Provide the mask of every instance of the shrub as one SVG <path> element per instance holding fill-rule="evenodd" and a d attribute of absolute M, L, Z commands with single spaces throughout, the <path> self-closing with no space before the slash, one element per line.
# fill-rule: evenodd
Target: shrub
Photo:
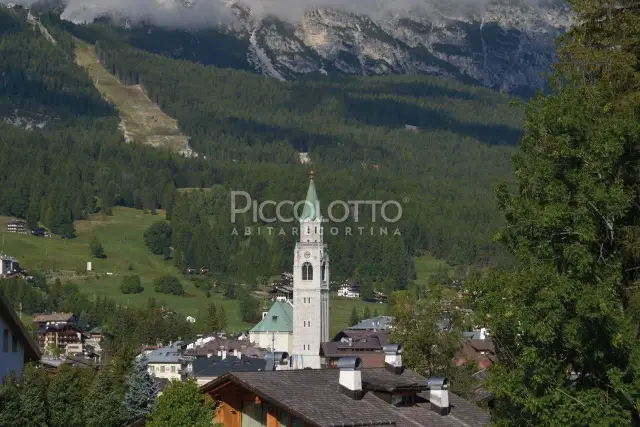
<path fill-rule="evenodd" d="M 143 292 L 144 288 L 141 283 L 140 277 L 136 275 L 129 276 L 124 276 L 123 280 L 121 284 L 121 292 L 124 294 L 135 294 Z"/>
<path fill-rule="evenodd" d="M 172 276 L 164 276 L 157 279 L 153 281 L 155 291 L 159 293 L 177 295 L 181 296 L 184 295 L 184 289 L 180 281 L 176 277 Z"/>

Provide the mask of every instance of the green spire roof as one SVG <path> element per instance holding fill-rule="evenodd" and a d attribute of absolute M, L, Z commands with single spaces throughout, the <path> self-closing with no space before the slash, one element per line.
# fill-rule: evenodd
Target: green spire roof
<path fill-rule="evenodd" d="M 313 177 L 310 180 L 309 187 L 307 193 L 306 200 L 302 214 L 300 218 L 301 221 L 306 220 L 315 220 L 320 219 L 320 207 L 318 198 L 316 192 Z"/>
<path fill-rule="evenodd" d="M 293 332 L 293 308 L 290 303 L 281 301 L 276 301 L 271 307 L 264 318 L 255 326 L 249 332 Z"/>

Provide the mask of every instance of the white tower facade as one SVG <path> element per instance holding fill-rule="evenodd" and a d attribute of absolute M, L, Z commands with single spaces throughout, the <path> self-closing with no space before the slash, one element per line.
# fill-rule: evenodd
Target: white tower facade
<path fill-rule="evenodd" d="M 322 218 L 320 214 L 319 204 L 312 175 L 303 212 L 300 218 L 300 241 L 296 244 L 293 267 L 293 309 L 294 313 L 293 328 L 292 368 L 297 369 L 311 368 L 319 370 L 321 366 L 320 347 L 321 343 L 329 340 L 329 256 L 327 252 L 327 246 L 323 240 Z"/>

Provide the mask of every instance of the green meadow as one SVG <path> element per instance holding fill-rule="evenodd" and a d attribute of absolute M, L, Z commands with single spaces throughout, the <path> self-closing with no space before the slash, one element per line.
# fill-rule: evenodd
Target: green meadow
<path fill-rule="evenodd" d="M 205 310 L 211 302 L 225 306 L 230 331 L 246 330 L 253 325 L 241 321 L 238 300 L 224 300 L 221 294 L 214 292 L 207 298 L 205 292 L 197 288 L 193 282 L 179 272 L 170 261 L 165 261 L 162 256 L 152 254 L 144 244 L 143 233 L 151 224 L 164 219 L 164 213 L 160 211 L 155 215 L 128 208 L 117 207 L 113 209 L 113 216 L 98 214 L 75 223 L 77 237 L 73 239 L 63 239 L 57 236 L 49 238 L 10 233 L 6 232 L 7 217 L 0 217 L 0 252 L 16 257 L 26 270 L 46 272 L 51 279 L 59 278 L 64 282 L 76 283 L 90 299 L 107 296 L 122 305 L 133 306 L 146 304 L 149 298 L 153 297 L 167 307 L 182 314 L 197 317 L 200 310 Z M 367 305 L 372 315 L 376 309 L 381 315 L 386 313 L 386 305 L 369 303 L 356 299 L 331 297 L 331 334 L 336 333 L 348 325 L 351 313 L 354 306 L 362 314 Z M 185 296 L 158 294 L 153 290 L 152 280 L 165 275 L 173 275 L 179 277 L 185 287 Z M 123 275 L 134 274 L 139 275 L 145 289 L 141 294 L 121 294 L 120 285 Z M 106 258 L 98 259 L 91 254 L 89 246 L 95 236 L 104 246 Z M 87 272 L 87 262 L 92 262 L 92 271 Z M 265 300 L 264 305 L 268 306 L 269 302 Z"/>

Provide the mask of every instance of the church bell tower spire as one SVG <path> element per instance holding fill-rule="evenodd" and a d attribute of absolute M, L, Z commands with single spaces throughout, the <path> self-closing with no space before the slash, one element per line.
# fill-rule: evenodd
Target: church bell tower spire
<path fill-rule="evenodd" d="M 300 240 L 296 245 L 294 254 L 293 293 L 294 314 L 292 367 L 300 369 L 307 368 L 319 369 L 321 365 L 320 350 L 320 344 L 329 340 L 329 256 L 327 252 L 327 246 L 323 240 L 323 221 L 320 210 L 320 205 L 314 182 L 314 171 L 311 169 L 309 185 L 303 211 L 300 217 Z"/>

